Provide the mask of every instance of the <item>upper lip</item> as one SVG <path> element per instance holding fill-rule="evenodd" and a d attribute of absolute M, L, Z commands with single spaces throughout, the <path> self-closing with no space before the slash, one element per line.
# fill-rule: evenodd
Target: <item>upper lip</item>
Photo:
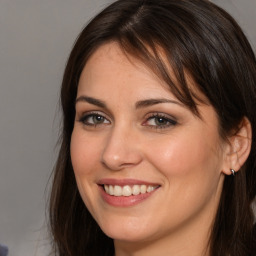
<path fill-rule="evenodd" d="M 151 182 L 135 179 L 119 179 L 107 178 L 103 178 L 105 179 L 101 179 L 98 181 L 98 185 L 117 185 L 121 186 L 128 185 L 145 185 L 157 186 L 161 185 L 153 182 Z"/>

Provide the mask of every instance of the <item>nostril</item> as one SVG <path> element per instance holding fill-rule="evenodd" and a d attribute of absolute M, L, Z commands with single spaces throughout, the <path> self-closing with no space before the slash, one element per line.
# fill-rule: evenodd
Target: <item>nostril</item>
<path fill-rule="evenodd" d="M 131 167 L 138 164 L 141 160 L 141 154 L 139 144 L 134 141 L 135 136 L 132 131 L 128 130 L 122 126 L 118 125 L 113 129 L 106 142 L 105 146 L 102 151 L 101 162 L 107 169 L 112 170 L 122 170 L 120 169 Z"/>

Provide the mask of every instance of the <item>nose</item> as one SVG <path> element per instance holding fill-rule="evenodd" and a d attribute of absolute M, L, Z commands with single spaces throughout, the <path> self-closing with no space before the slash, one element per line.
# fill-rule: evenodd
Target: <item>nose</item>
<path fill-rule="evenodd" d="M 116 171 L 138 165 L 142 161 L 142 157 L 141 150 L 139 150 L 138 141 L 138 136 L 136 136 L 136 132 L 131 129 L 125 129 L 116 127 L 111 131 L 106 140 L 106 143 L 102 153 L 102 157 L 101 161 L 103 165 L 105 165 L 108 169 Z"/>

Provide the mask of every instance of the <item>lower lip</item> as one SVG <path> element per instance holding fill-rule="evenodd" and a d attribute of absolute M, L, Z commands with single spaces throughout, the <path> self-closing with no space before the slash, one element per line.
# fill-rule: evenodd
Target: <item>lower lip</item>
<path fill-rule="evenodd" d="M 107 202 L 110 205 L 117 207 L 127 207 L 131 206 L 136 205 L 142 202 L 148 198 L 153 195 L 153 193 L 159 188 L 157 188 L 151 192 L 137 195 L 129 196 L 112 196 L 106 193 L 103 187 L 101 186 L 99 186 L 102 197 L 106 203 Z"/>

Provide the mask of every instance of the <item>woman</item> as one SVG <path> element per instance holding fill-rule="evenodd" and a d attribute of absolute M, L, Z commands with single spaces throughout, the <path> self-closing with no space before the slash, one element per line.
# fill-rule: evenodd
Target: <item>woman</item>
<path fill-rule="evenodd" d="M 210 2 L 202 0 L 120 0 L 109 6 L 91 21 L 81 33 L 69 57 L 62 84 L 61 99 L 64 119 L 60 153 L 56 166 L 51 197 L 50 218 L 55 254 L 75 256 L 80 255 L 172 255 L 243 256 L 254 255 L 253 226 L 254 220 L 252 205 L 256 191 L 256 147 L 255 143 L 256 117 L 255 113 L 256 95 L 256 65 L 255 56 L 245 36 L 235 21 L 224 11 Z"/>

